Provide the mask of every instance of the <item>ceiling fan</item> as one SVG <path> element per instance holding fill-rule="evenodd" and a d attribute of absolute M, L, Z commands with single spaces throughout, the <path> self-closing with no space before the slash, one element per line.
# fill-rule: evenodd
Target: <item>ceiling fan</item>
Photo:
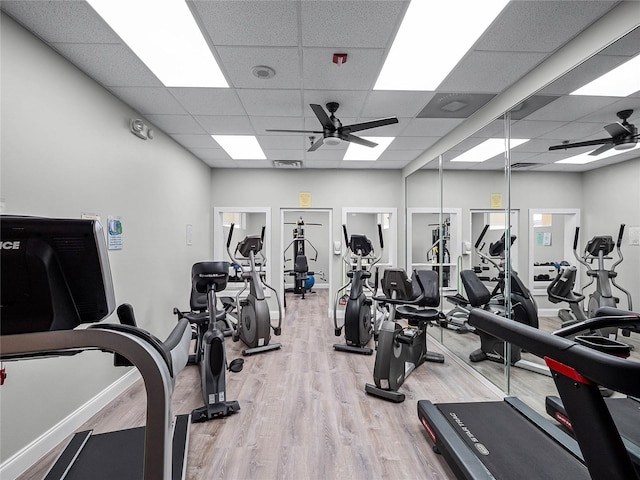
<path fill-rule="evenodd" d="M 325 111 L 321 105 L 315 104 L 309 104 L 322 126 L 323 130 L 288 130 L 268 129 L 265 131 L 274 132 L 285 132 L 302 133 L 323 134 L 317 141 L 314 136 L 310 137 L 312 144 L 307 151 L 311 152 L 316 150 L 325 142 L 329 145 L 336 145 L 340 143 L 340 140 L 351 142 L 369 147 L 374 147 L 378 144 L 351 134 L 355 132 L 387 125 L 398 123 L 398 119 L 393 117 L 343 126 L 339 119 L 334 115 L 340 104 L 336 102 L 330 102 L 325 105 L 330 115 L 330 117 Z"/>
<path fill-rule="evenodd" d="M 633 110 L 630 109 L 617 112 L 617 116 L 623 121 L 605 125 L 604 128 L 611 137 L 606 138 L 574 143 L 565 143 L 549 147 L 549 150 L 555 150 L 598 145 L 602 145 L 588 155 L 598 155 L 614 147 L 620 150 L 633 148 L 636 144 L 639 138 L 638 129 L 635 125 L 628 123 L 627 120 L 632 114 Z"/>

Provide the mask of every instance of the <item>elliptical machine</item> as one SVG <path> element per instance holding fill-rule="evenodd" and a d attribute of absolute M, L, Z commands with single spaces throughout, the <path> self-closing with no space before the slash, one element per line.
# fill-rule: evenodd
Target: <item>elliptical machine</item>
<path fill-rule="evenodd" d="M 440 303 L 438 272 L 431 270 L 414 270 L 410 281 L 402 268 L 390 268 L 385 271 L 381 283 L 384 297 L 373 297 L 377 301 L 389 304 L 390 313 L 388 319 L 382 322 L 379 332 L 377 350 L 373 375 L 375 385 L 367 383 L 365 387 L 366 393 L 397 403 L 403 402 L 406 395 L 398 391 L 412 371 L 426 361 L 440 363 L 444 363 L 444 355 L 427 351 L 427 328 L 430 324 L 440 321 L 441 315 L 436 308 Z M 407 319 L 408 326 L 404 327 L 396 322 L 396 316 Z"/>
<path fill-rule="evenodd" d="M 343 260 L 348 267 L 347 276 L 350 280 L 336 292 L 333 313 L 335 331 L 335 336 L 340 336 L 344 327 L 346 344 L 333 344 L 334 350 L 369 355 L 373 354 L 373 349 L 366 346 L 377 330 L 377 315 L 376 308 L 372 299 L 366 295 L 365 290 L 369 291 L 371 297 L 375 296 L 378 280 L 376 271 L 373 289 L 368 282 L 373 268 L 381 259 L 384 246 L 381 224 L 377 224 L 381 251 L 379 255 L 375 254 L 371 241 L 363 234 L 353 234 L 349 237 L 346 225 L 343 225 L 343 232 L 347 248 L 343 256 Z M 342 326 L 338 326 L 337 315 L 337 310 L 341 297 L 341 292 L 350 287 L 350 291 L 345 310 L 344 322 Z"/>
<path fill-rule="evenodd" d="M 628 310 L 633 311 L 631 295 L 628 291 L 616 284 L 615 280 L 617 276 L 615 269 L 623 260 L 621 247 L 625 224 L 621 224 L 615 245 L 619 259 L 613 263 L 609 269 L 605 269 L 605 260 L 612 260 L 608 255 L 614 250 L 614 243 L 611 236 L 595 236 L 588 242 L 582 255 L 578 255 L 577 249 L 579 233 L 579 227 L 576 227 L 574 242 L 574 255 L 577 261 L 587 268 L 586 274 L 590 279 L 589 283 L 581 289 L 581 293 L 596 281 L 596 290 L 589 295 L 587 310 L 587 318 L 594 318 L 596 311 L 602 307 L 612 307 L 616 308 L 620 300 L 613 296 L 611 285 L 626 294 Z M 595 259 L 597 263 L 597 269 L 591 266 Z"/>
<path fill-rule="evenodd" d="M 505 261 L 506 237 L 504 233 L 499 240 L 489 246 L 488 255 L 483 252 L 480 246 L 489 225 L 485 226 L 475 245 L 475 251 L 483 260 L 492 264 L 498 270 L 497 283 L 491 293 L 471 269 L 461 272 L 461 278 L 472 308 L 482 307 L 499 315 L 506 316 L 505 281 Z M 511 306 L 512 320 L 538 329 L 539 324 L 536 303 L 530 292 L 519 277 L 515 270 L 511 270 Z M 476 328 L 475 332 L 480 336 L 481 346 L 470 354 L 469 359 L 473 362 L 488 360 L 504 364 L 506 353 L 506 346 L 503 340 Z M 546 373 L 549 369 L 540 369 L 535 365 L 521 360 L 519 347 L 512 345 L 509 360 L 511 364 L 541 373 Z M 510 243 L 514 243 L 517 237 L 511 234 Z M 499 258 L 501 262 L 496 262 L 493 258 Z"/>
<path fill-rule="evenodd" d="M 278 337 L 281 333 L 282 310 L 279 297 L 276 291 L 264 281 L 266 258 L 262 252 L 265 230 L 263 226 L 260 236 L 247 236 L 237 244 L 235 251 L 231 253 L 230 247 L 235 224 L 231 223 L 226 246 L 229 256 L 242 271 L 241 277 L 244 281 L 244 287 L 236 293 L 235 302 L 227 297 L 222 299 L 228 314 L 234 318 L 234 332 L 232 336 L 234 341 L 242 340 L 248 348 L 242 351 L 243 355 L 251 355 L 282 348 L 280 343 L 270 343 L 271 329 Z M 268 303 L 264 293 L 264 286 L 274 292 L 278 307 L 278 323 L 276 327 L 272 326 Z M 240 298 L 248 286 L 249 292 L 245 298 Z M 255 262 L 258 254 L 261 258 L 260 262 Z M 237 257 L 238 252 L 242 258 Z M 236 314 L 232 314 L 235 308 Z"/>
<path fill-rule="evenodd" d="M 193 422 L 201 422 L 230 415 L 240 410 L 239 402 L 227 400 L 226 389 L 226 368 L 233 372 L 240 372 L 243 367 L 244 359 L 234 359 L 227 367 L 223 332 L 220 329 L 216 320 L 224 316 L 225 312 L 218 312 L 216 307 L 217 303 L 216 293 L 225 289 L 227 284 L 230 266 L 229 262 L 202 262 L 194 264 L 192 268 L 192 286 L 195 291 L 207 294 L 207 318 L 200 315 L 193 316 L 190 312 L 180 312 L 174 309 L 180 319 L 187 318 L 195 329 L 196 341 L 196 352 L 192 360 L 199 366 L 200 370 L 202 394 L 204 402 L 204 406 L 193 410 L 191 416 Z"/>

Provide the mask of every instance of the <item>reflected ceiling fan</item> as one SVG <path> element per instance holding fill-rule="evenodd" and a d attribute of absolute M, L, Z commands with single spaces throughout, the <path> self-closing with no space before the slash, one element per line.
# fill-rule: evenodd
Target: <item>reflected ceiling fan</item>
<path fill-rule="evenodd" d="M 339 107 L 339 103 L 335 102 L 330 102 L 325 105 L 330 115 L 328 115 L 320 104 L 309 104 L 322 126 L 323 130 L 289 130 L 267 129 L 266 131 L 273 132 L 302 133 L 323 134 L 317 141 L 314 136 L 310 137 L 312 144 L 307 151 L 311 152 L 316 150 L 325 142 L 329 145 L 335 145 L 339 144 L 341 140 L 358 144 L 369 147 L 374 147 L 378 144 L 351 134 L 355 132 L 387 125 L 398 123 L 398 119 L 393 117 L 343 126 L 339 119 L 334 115 Z"/>
<path fill-rule="evenodd" d="M 557 150 L 587 146 L 602 145 L 588 155 L 598 155 L 612 148 L 620 150 L 632 149 L 637 143 L 639 138 L 638 129 L 635 125 L 628 123 L 627 120 L 633 113 L 632 109 L 617 112 L 617 116 L 623 121 L 610 124 L 604 126 L 604 128 L 609 134 L 611 138 L 606 138 L 574 143 L 566 143 L 549 147 L 549 150 Z"/>

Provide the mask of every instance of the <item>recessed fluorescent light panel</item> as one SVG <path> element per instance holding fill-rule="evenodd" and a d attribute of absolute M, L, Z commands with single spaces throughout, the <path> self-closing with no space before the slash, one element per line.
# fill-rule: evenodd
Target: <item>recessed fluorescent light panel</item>
<path fill-rule="evenodd" d="M 259 144 L 256 137 L 248 135 L 211 135 L 214 140 L 235 160 L 265 160 L 266 157 Z"/>
<path fill-rule="evenodd" d="M 419 90 L 432 91 L 436 89 L 504 8 L 509 0 L 460 0 L 453 2 L 441 1 L 411 0 L 401 25 L 375 85 L 374 90 Z"/>
<path fill-rule="evenodd" d="M 166 87 L 229 87 L 210 49 L 184 0 L 87 0 L 93 8 L 160 80 Z"/>
<path fill-rule="evenodd" d="M 623 154 L 631 151 L 640 149 L 640 144 L 636 144 L 633 148 L 627 149 L 622 151 L 613 149 L 608 150 L 598 155 L 589 155 L 590 152 L 586 152 L 554 162 L 560 164 L 585 164 L 600 160 L 614 156 Z"/>
<path fill-rule="evenodd" d="M 353 143 L 349 143 L 343 160 L 352 161 L 373 161 L 377 160 L 395 138 L 396 137 L 360 137 L 378 144 L 376 147 L 369 147 Z"/>
<path fill-rule="evenodd" d="M 481 143 L 475 147 L 450 160 L 452 162 L 483 162 L 505 151 L 505 138 L 491 138 Z M 512 149 L 529 141 L 529 139 L 515 139 L 511 138 L 510 145 Z"/>
<path fill-rule="evenodd" d="M 573 92 L 569 95 L 611 96 L 616 97 L 626 97 L 640 90 L 640 84 L 638 80 L 638 75 L 640 71 L 640 54 L 632 59 L 617 67 L 605 74 Z"/>

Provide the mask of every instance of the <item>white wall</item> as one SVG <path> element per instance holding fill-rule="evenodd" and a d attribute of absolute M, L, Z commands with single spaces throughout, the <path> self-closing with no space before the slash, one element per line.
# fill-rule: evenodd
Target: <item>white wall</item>
<path fill-rule="evenodd" d="M 173 305 L 188 307 L 191 263 L 211 257 L 210 168 L 159 131 L 153 141 L 142 141 L 128 131 L 128 120 L 139 115 L 7 17 L 1 16 L 1 49 L 2 196 L 7 214 L 17 214 L 79 218 L 82 212 L 97 213 L 105 222 L 108 215 L 121 215 L 124 229 L 124 250 L 109 252 L 117 302 L 133 303 L 140 326 L 163 338 L 177 321 L 172 314 Z M 111 355 L 91 351 L 72 358 L 32 360 L 5 364 L 8 374 L 7 382 L 0 389 L 1 461 L 5 460 L 114 382 L 126 369 L 113 369 Z M 193 246 L 186 247 L 186 224 L 193 224 Z"/>
<path fill-rule="evenodd" d="M 580 248 L 583 249 L 586 242 L 595 235 L 610 235 L 616 240 L 620 224 L 625 223 L 626 227 L 621 248 L 624 258 L 623 262 L 616 268 L 618 275 L 616 282 L 631 293 L 635 312 L 640 310 L 640 246 L 629 244 L 629 227 L 640 227 L 640 158 L 588 172 L 583 175 L 583 196 L 582 200 L 584 207 L 582 222 L 585 228 L 580 233 Z M 614 295 L 621 298 L 621 306 L 626 309 L 626 296 L 614 288 Z M 611 255 L 616 260 L 618 255 L 615 251 Z"/>
<path fill-rule="evenodd" d="M 272 208 L 272 222 L 270 262 L 273 268 L 272 286 L 279 290 L 283 284 L 282 265 L 282 254 L 279 250 L 280 238 L 281 209 L 299 209 L 299 192 L 311 192 L 312 208 L 333 210 L 333 240 L 344 242 L 341 224 L 342 207 L 397 207 L 400 216 L 398 224 L 403 226 L 404 218 L 401 192 L 402 186 L 402 171 L 374 170 L 269 170 L 251 170 L 213 169 L 211 188 L 213 205 L 221 207 L 249 207 L 258 205 Z M 331 258 L 333 279 L 332 285 L 334 292 L 341 284 L 341 257 L 334 255 L 330 251 L 325 253 Z M 404 258 L 404 228 L 399 227 L 399 259 Z M 284 246 L 288 245 L 292 238 L 291 233 L 293 226 L 285 224 L 284 235 Z M 304 229 L 311 234 L 312 226 Z M 303 212 L 303 219 L 307 219 Z"/>

